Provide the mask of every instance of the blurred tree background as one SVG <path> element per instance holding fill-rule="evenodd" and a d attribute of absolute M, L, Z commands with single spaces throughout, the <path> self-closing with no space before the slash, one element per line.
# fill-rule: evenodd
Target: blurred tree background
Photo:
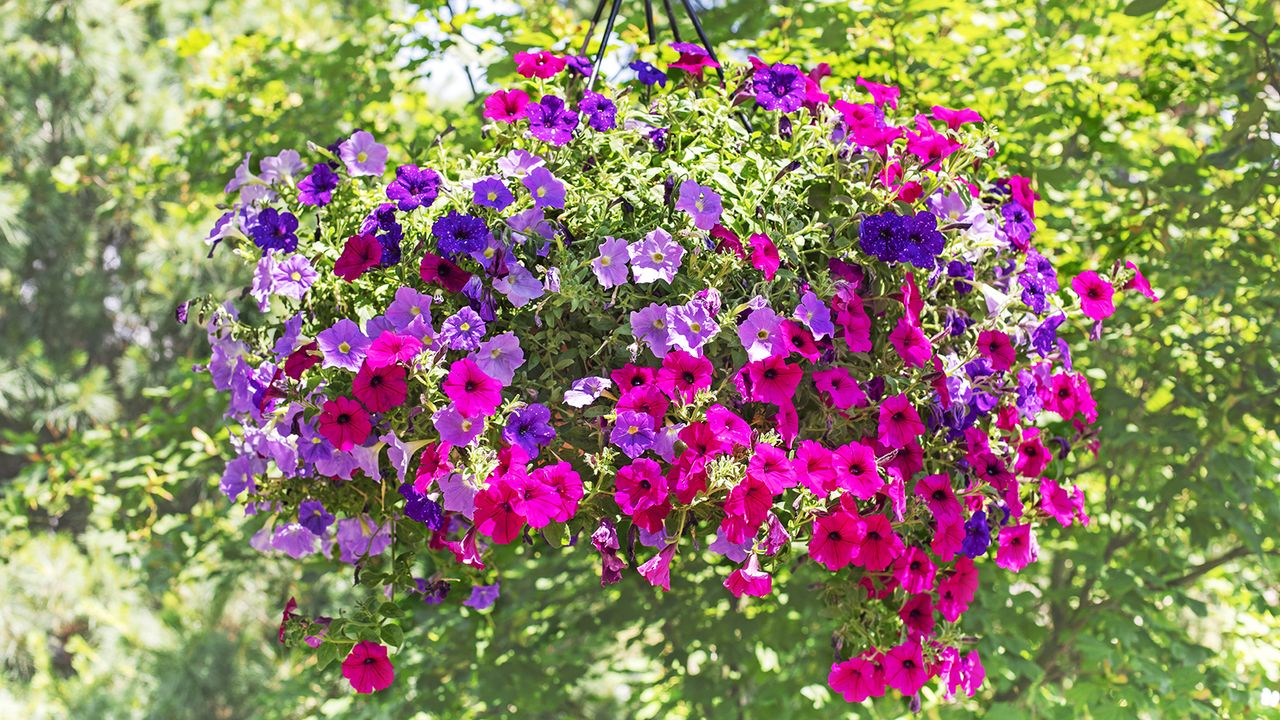
<path fill-rule="evenodd" d="M 602 591 L 590 553 L 528 550 L 502 571 L 503 597 L 484 614 L 448 603 L 410 607 L 393 691 L 355 700 L 337 673 L 274 641 L 280 609 L 292 594 L 310 614 L 332 614 L 361 596 L 313 566 L 262 555 L 247 546 L 253 520 L 234 516 L 216 489 L 224 437 L 215 394 L 190 368 L 203 349 L 203 333 L 172 318 L 180 300 L 243 285 L 202 243 L 227 179 L 245 152 L 260 156 L 368 129 L 405 157 L 439 142 L 445 152 L 466 152 L 481 124 L 472 98 L 512 76 L 511 52 L 527 48 L 578 49 L 595 3 L 288 0 L 9 0 L 0 18 L 0 518 L 0 715 L 7 717 L 631 717 L 901 717 L 909 712 L 898 699 L 849 708 L 825 688 L 830 623 L 803 576 L 790 579 L 779 607 L 736 606 L 713 569 L 680 579 L 668 596 L 630 580 Z M 838 80 L 860 75 L 900 85 L 910 105 L 973 106 L 1000 129 L 1008 162 L 1034 175 L 1041 196 L 1041 238 L 1067 271 L 1136 258 L 1164 298 L 1158 305 L 1125 303 L 1099 343 L 1076 353 L 1100 388 L 1102 451 L 1081 473 L 1094 524 L 1042 538 L 1042 561 L 1017 577 L 983 568 L 996 582 L 967 616 L 991 675 L 984 695 L 968 705 L 925 704 L 925 716 L 1065 717 L 1279 717 L 1280 359 L 1280 29 L 1271 0 L 902 1 L 873 3 L 723 0 L 700 14 L 722 56 L 831 65 Z M 640 0 L 626 3 L 610 74 L 631 58 L 668 58 L 646 42 Z"/>

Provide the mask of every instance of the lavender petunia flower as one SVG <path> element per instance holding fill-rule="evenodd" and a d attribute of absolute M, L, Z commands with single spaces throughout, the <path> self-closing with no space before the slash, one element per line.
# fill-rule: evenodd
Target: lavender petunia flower
<path fill-rule="evenodd" d="M 320 501 L 308 500 L 301 503 L 298 510 L 298 522 L 313 534 L 319 536 L 324 535 L 327 530 L 335 521 L 334 515 L 328 512 Z"/>
<path fill-rule="evenodd" d="M 451 404 L 433 413 L 433 424 L 443 441 L 455 446 L 462 447 L 469 445 L 477 438 L 484 429 L 485 423 L 483 418 L 468 419 L 459 413 L 454 405 Z"/>
<path fill-rule="evenodd" d="M 579 379 L 572 383 L 569 390 L 564 393 L 563 402 L 571 407 L 580 408 L 590 405 L 606 390 L 612 387 L 612 381 L 603 377 L 593 376 Z"/>
<path fill-rule="evenodd" d="M 323 356 L 323 368 L 337 367 L 356 373 L 359 369 L 371 342 L 351 319 L 343 318 L 327 329 L 318 334 L 316 339 Z"/>
<path fill-rule="evenodd" d="M 304 297 L 308 289 L 318 277 L 308 258 L 300 254 L 295 254 L 290 256 L 273 268 L 271 272 L 275 293 L 282 296 L 300 300 Z"/>
<path fill-rule="evenodd" d="M 473 202 L 478 205 L 492 208 L 498 211 L 506 209 L 515 200 L 510 190 L 502 180 L 496 177 L 488 177 L 477 181 L 472 185 L 473 195 Z"/>
<path fill-rule="evenodd" d="M 805 324 L 813 333 L 816 339 L 834 335 L 835 328 L 832 321 L 830 309 L 813 291 L 806 291 L 793 316 Z"/>
<path fill-rule="evenodd" d="M 410 287 L 405 286 L 397 289 L 394 300 L 387 308 L 385 315 L 398 332 L 406 330 L 410 324 L 420 319 L 430 326 L 432 320 L 430 310 L 433 298 Z"/>
<path fill-rule="evenodd" d="M 298 523 L 289 523 L 276 529 L 273 534 L 270 545 L 272 549 L 284 552 L 295 560 L 317 553 L 319 549 L 318 537 Z"/>
<path fill-rule="evenodd" d="M 525 363 L 525 357 L 517 336 L 511 332 L 506 332 L 482 343 L 470 357 L 484 373 L 506 386 L 512 383 L 515 371 Z"/>
<path fill-rule="evenodd" d="M 643 309 L 630 314 L 631 328 L 633 336 L 640 342 L 645 343 L 657 357 L 662 358 L 669 352 L 671 345 L 671 338 L 667 322 L 668 312 L 668 307 L 654 303 Z"/>
<path fill-rule="evenodd" d="M 713 191 L 708 187 L 701 186 L 692 180 L 685 180 L 680 184 L 679 196 L 674 208 L 687 212 L 692 217 L 695 227 L 709 231 L 719 222 L 722 212 L 721 196 Z"/>
<path fill-rule="evenodd" d="M 599 247 L 599 256 L 592 261 L 592 269 L 603 288 L 609 288 L 626 284 L 629 276 L 628 265 L 628 249 L 626 241 L 618 238 L 606 237 Z"/>
<path fill-rule="evenodd" d="M 444 509 L 450 512 L 456 512 L 469 519 L 473 516 L 474 512 L 477 489 L 459 473 L 451 473 L 436 480 L 441 492 L 441 498 Z"/>
<path fill-rule="evenodd" d="M 719 332 L 719 326 L 706 304 L 701 302 L 692 301 L 687 304 L 671 308 L 668 317 L 669 334 L 673 345 L 700 356 L 702 348 Z"/>
<path fill-rule="evenodd" d="M 536 208 L 564 208 L 566 195 L 565 185 L 559 180 L 545 167 L 535 167 L 522 180 L 522 184 L 531 192 Z"/>
<path fill-rule="evenodd" d="M 358 130 L 339 146 L 339 155 L 351 176 L 381 176 L 385 171 L 388 152 L 386 147 L 376 142 L 372 134 L 363 130 Z"/>
<path fill-rule="evenodd" d="M 670 283 L 679 269 L 685 252 L 682 246 L 673 240 L 667 232 L 661 229 L 655 229 L 642 240 L 630 244 L 628 250 L 636 283 L 650 283 L 662 280 Z"/>
<path fill-rule="evenodd" d="M 457 350 L 473 350 L 479 347 L 486 331 L 486 325 L 483 319 L 470 307 L 464 307 L 443 322 L 438 339 L 452 349 Z"/>
<path fill-rule="evenodd" d="M 616 421 L 610 436 L 610 442 L 618 447 L 630 458 L 636 458 L 642 454 L 654 444 L 656 437 L 653 418 L 646 413 L 623 410 L 618 412 Z"/>
<path fill-rule="evenodd" d="M 337 540 L 340 550 L 340 560 L 345 563 L 354 564 L 364 558 L 380 555 L 391 543 L 391 535 L 389 527 L 377 526 L 369 516 L 362 516 L 358 518 L 349 518 L 338 521 Z"/>
<path fill-rule="evenodd" d="M 542 283 L 521 264 L 516 263 L 509 266 L 507 276 L 494 280 L 493 285 L 494 289 L 506 296 L 509 301 L 516 307 L 521 307 L 544 294 L 545 289 Z"/>
<path fill-rule="evenodd" d="M 498 598 L 500 593 L 500 583 L 495 582 L 493 585 L 476 585 L 471 588 L 471 595 L 467 600 L 463 602 L 463 605 L 479 610 L 486 610 L 493 606 Z"/>
<path fill-rule="evenodd" d="M 298 151 L 290 149 L 280 152 L 277 156 L 263 158 L 260 163 L 260 171 L 259 176 L 263 181 L 274 184 L 279 182 L 288 180 L 305 170 L 306 166 Z"/>
<path fill-rule="evenodd" d="M 782 319 L 772 309 L 765 307 L 753 311 L 738 328 L 739 338 L 751 361 L 760 361 L 771 357 L 783 347 L 783 339 L 780 330 Z"/>
<path fill-rule="evenodd" d="M 496 162 L 501 173 L 509 177 L 522 178 L 527 176 L 533 169 L 544 166 L 544 160 L 540 157 L 521 149 L 511 150 L 506 156 Z"/>

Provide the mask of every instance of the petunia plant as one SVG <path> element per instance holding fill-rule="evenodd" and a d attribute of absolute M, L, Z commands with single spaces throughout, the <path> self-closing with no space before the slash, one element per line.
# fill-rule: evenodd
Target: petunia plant
<path fill-rule="evenodd" d="M 999 165 L 996 132 L 973 110 L 899 108 L 897 89 L 862 79 L 839 85 L 823 70 L 759 62 L 722 68 L 699 46 L 678 42 L 679 59 L 664 70 L 637 60 L 634 79 L 599 93 L 586 87 L 589 64 L 544 51 L 515 57 L 524 84 L 496 91 L 484 101 L 485 148 L 461 155 L 441 145 L 418 157 L 396 157 L 367 132 L 263 159 L 255 175 L 247 158 L 227 188 L 234 200 L 209 237 L 214 251 L 234 253 L 254 268 L 251 286 L 240 297 L 199 300 L 193 307 L 208 325 L 211 379 L 227 396 L 235 432 L 221 490 L 266 523 L 251 542 L 261 550 L 355 566 L 370 600 L 334 619 L 304 617 L 287 607 L 279 635 L 335 661 L 359 693 L 384 689 L 394 677 L 386 646 L 402 642 L 397 597 L 484 610 L 499 601 L 503 563 L 543 545 L 599 554 L 602 586 L 632 578 L 632 592 L 679 591 L 682 568 L 711 563 L 723 569 L 725 591 L 747 603 L 768 603 L 793 568 L 810 561 L 823 569 L 837 651 L 827 682 L 850 703 L 893 691 L 909 697 L 936 681 L 945 695 L 974 694 L 985 678 L 976 639 L 963 629 L 963 615 L 989 574 L 1019 571 L 1037 558 L 1037 526 L 1088 524 L 1084 493 L 1069 480 L 1072 457 L 1095 450 L 1097 409 L 1085 377 L 1073 371 L 1066 334 L 1082 323 L 1096 338 L 1119 290 L 1155 296 L 1133 264 L 1062 281 L 1035 244 L 1037 195 L 1028 179 Z"/>

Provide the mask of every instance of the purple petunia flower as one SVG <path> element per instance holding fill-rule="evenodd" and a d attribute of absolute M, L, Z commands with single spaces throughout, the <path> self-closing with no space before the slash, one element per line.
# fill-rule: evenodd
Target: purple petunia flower
<path fill-rule="evenodd" d="M 824 302 L 812 291 L 806 291 L 793 316 L 805 324 L 818 340 L 834 333 L 835 329 L 831 316 L 830 310 Z"/>
<path fill-rule="evenodd" d="M 317 334 L 316 340 L 323 355 L 323 367 L 337 367 L 354 372 L 358 372 L 371 342 L 360 330 L 356 323 L 344 317 L 338 321 L 331 327 Z"/>
<path fill-rule="evenodd" d="M 541 448 L 549 444 L 556 437 L 556 431 L 550 424 L 550 410 L 544 405 L 535 403 L 517 409 L 510 414 L 507 424 L 502 431 L 501 436 L 507 443 L 520 447 L 531 458 L 536 458 Z"/>
<path fill-rule="evenodd" d="M 265 208 L 257 214 L 249 232 L 255 244 L 265 253 L 279 251 L 292 253 L 296 250 L 298 242 L 296 231 L 298 227 L 298 220 L 292 213 L 279 211 L 274 208 Z"/>
<path fill-rule="evenodd" d="M 304 255 L 295 254 L 290 256 L 273 268 L 271 272 L 275 294 L 299 300 L 304 297 L 311 284 L 318 278 L 318 274 Z"/>
<path fill-rule="evenodd" d="M 339 145 L 339 155 L 351 176 L 381 176 L 385 171 L 388 152 L 386 147 L 376 142 L 372 134 L 363 130 L 358 130 L 346 140 Z"/>
<path fill-rule="evenodd" d="M 277 528 L 274 532 L 270 542 L 271 548 L 285 553 L 296 560 L 318 552 L 318 545 L 316 536 L 298 523 L 289 523 Z"/>
<path fill-rule="evenodd" d="M 927 211 L 921 211 L 905 218 L 906 224 L 904 243 L 899 259 L 922 269 L 932 269 L 937 265 L 937 258 L 945 248 L 945 238 L 937 228 L 937 218 Z"/>
<path fill-rule="evenodd" d="M 759 69 L 754 74 L 752 82 L 757 102 L 762 108 L 788 113 L 796 111 L 802 106 L 806 93 L 805 77 L 796 66 L 782 63 L 777 63 L 771 66 Z"/>
<path fill-rule="evenodd" d="M 384 552 L 391 543 L 390 525 L 380 526 L 367 516 L 339 520 L 336 536 L 340 551 L 340 561 L 350 564 L 354 564 L 363 558 L 377 556 Z"/>
<path fill-rule="evenodd" d="M 506 332 L 480 344 L 470 357 L 483 372 L 504 385 L 512 384 L 515 371 L 525 363 L 525 357 L 518 338 L 513 332 Z"/>
<path fill-rule="evenodd" d="M 603 288 L 609 288 L 626 284 L 629 276 L 628 265 L 628 247 L 626 241 L 618 238 L 606 237 L 599 247 L 599 256 L 592 261 L 592 269 Z"/>
<path fill-rule="evenodd" d="M 708 187 L 701 186 L 692 180 L 685 180 L 680 184 L 679 197 L 674 208 L 687 212 L 692 217 L 695 227 L 709 231 L 719 222 L 722 212 L 721 196 L 713 191 Z"/>
<path fill-rule="evenodd" d="M 298 510 L 298 523 L 317 536 L 325 535 L 326 530 L 335 522 L 335 516 L 327 511 L 320 501 L 308 500 L 301 503 Z"/>
<path fill-rule="evenodd" d="M 444 512 L 439 504 L 416 490 L 412 482 L 400 484 L 398 491 L 405 500 L 404 515 L 410 519 L 421 523 L 433 530 L 440 530 L 443 526 Z"/>
<path fill-rule="evenodd" d="M 708 307 L 705 303 L 694 301 L 671 308 L 668 317 L 669 334 L 673 345 L 700 356 L 702 347 L 718 333 L 719 327 Z"/>
<path fill-rule="evenodd" d="M 656 85 L 664 88 L 667 81 L 667 75 L 663 72 L 647 62 L 639 60 L 635 60 L 627 66 L 636 72 L 638 80 L 645 85 L 649 86 Z"/>
<path fill-rule="evenodd" d="M 507 177 L 523 178 L 535 168 L 543 166 L 545 160 L 522 149 L 516 149 L 511 151 L 505 156 L 497 161 L 498 168 Z"/>
<path fill-rule="evenodd" d="M 423 578 L 415 578 L 414 580 L 418 594 L 422 594 L 423 602 L 430 605 L 438 605 L 444 602 L 448 595 L 451 588 L 450 582 L 443 580 L 430 581 Z"/>
<path fill-rule="evenodd" d="M 546 95 L 537 103 L 531 103 L 525 108 L 530 125 L 530 134 L 534 137 L 557 146 L 565 145 L 571 139 L 573 131 L 577 126 L 579 121 L 578 114 L 567 108 L 563 99 L 553 95 Z"/>
<path fill-rule="evenodd" d="M 896 262 L 901 258 L 906 234 L 905 218 L 895 213 L 887 212 L 865 217 L 859 227 L 859 236 L 860 246 L 863 251 L 885 262 Z"/>
<path fill-rule="evenodd" d="M 644 240 L 631 243 L 628 248 L 633 274 L 637 283 L 650 283 L 662 280 L 670 283 L 679 269 L 685 252 L 682 246 L 675 242 L 667 232 L 661 229 L 656 229 L 647 235 Z"/>
<path fill-rule="evenodd" d="M 616 120 L 617 108 L 613 101 L 601 94 L 590 91 L 586 91 L 578 107 L 580 112 L 587 117 L 587 125 L 597 131 L 602 132 L 613 130 L 616 126 Z"/>
<path fill-rule="evenodd" d="M 477 490 L 461 473 L 451 473 L 443 477 L 438 478 L 436 482 L 440 489 L 442 503 L 445 509 L 450 512 L 456 512 L 469 519 L 473 517 Z"/>
<path fill-rule="evenodd" d="M 653 417 L 645 413 L 626 410 L 618 411 L 616 422 L 610 436 L 610 442 L 618 447 L 629 457 L 634 459 L 642 454 L 654 444 L 656 436 Z"/>
<path fill-rule="evenodd" d="M 493 606 L 498 598 L 500 593 L 499 583 L 496 582 L 491 585 L 476 585 L 471 588 L 471 594 L 468 600 L 464 601 L 463 605 L 479 610 L 484 610 Z"/>
<path fill-rule="evenodd" d="M 671 338 L 667 322 L 668 312 L 667 306 L 654 303 L 643 309 L 630 314 L 631 328 L 633 336 L 640 342 L 645 343 L 657 357 L 662 358 L 669 352 L 671 345 Z"/>
<path fill-rule="evenodd" d="M 485 321 L 469 306 L 463 308 L 443 322 L 438 339 L 451 349 L 458 350 L 473 350 L 479 347 L 486 330 Z"/>
<path fill-rule="evenodd" d="M 488 177 L 477 181 L 472 186 L 474 203 L 478 205 L 488 207 L 501 211 L 508 207 L 514 200 L 512 193 L 498 177 Z"/>
<path fill-rule="evenodd" d="M 405 286 L 397 289 L 394 300 L 387 308 L 385 315 L 397 331 L 404 331 L 416 320 L 421 319 L 426 325 L 430 326 L 432 320 L 430 310 L 434 298 L 409 287 Z"/>
<path fill-rule="evenodd" d="M 264 313 L 270 308 L 270 296 L 274 293 L 275 287 L 273 275 L 275 264 L 272 253 L 267 253 L 262 256 L 256 266 L 249 294 L 257 301 L 258 309 Z"/>
<path fill-rule="evenodd" d="M 563 402 L 571 407 L 580 408 L 590 405 L 606 390 L 612 387 L 612 381 L 605 377 L 591 376 L 574 381 L 571 385 L 569 390 L 564 393 Z"/>
<path fill-rule="evenodd" d="M 484 429 L 485 421 L 483 417 L 471 418 L 464 417 L 452 403 L 434 413 L 433 418 L 433 424 L 440 436 L 441 440 L 457 447 L 463 447 L 471 444 L 480 434 Z"/>
<path fill-rule="evenodd" d="M 765 307 L 753 311 L 738 328 L 739 338 L 751 361 L 762 361 L 772 356 L 783 347 L 783 339 L 780 330 L 782 319 L 771 308 Z"/>
<path fill-rule="evenodd" d="M 332 198 L 332 194 L 340 182 L 340 178 L 327 163 L 318 163 L 313 168 L 310 174 L 299 183 L 299 202 L 305 205 L 316 207 L 321 207 L 328 204 Z"/>
<path fill-rule="evenodd" d="M 439 252 L 446 257 L 452 258 L 459 254 L 479 251 L 484 247 L 490 236 L 490 232 L 483 219 L 469 214 L 463 214 L 450 210 L 448 214 L 436 220 L 432 226 L 432 234 L 436 238 Z"/>
<path fill-rule="evenodd" d="M 564 208 L 566 194 L 565 185 L 544 167 L 535 167 L 523 178 L 522 182 L 529 190 L 537 208 Z"/>
<path fill-rule="evenodd" d="M 401 211 L 408 212 L 420 207 L 431 207 L 438 195 L 441 179 L 434 170 L 411 164 L 399 166 L 395 171 L 396 179 L 386 187 L 386 197 L 396 202 Z"/>

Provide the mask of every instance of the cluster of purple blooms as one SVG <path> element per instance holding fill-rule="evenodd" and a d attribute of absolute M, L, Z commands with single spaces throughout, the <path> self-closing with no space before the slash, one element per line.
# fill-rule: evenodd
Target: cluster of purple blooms
<path fill-rule="evenodd" d="M 868 254 L 886 263 L 907 263 L 921 269 L 932 270 L 945 247 L 946 241 L 937 224 L 937 218 L 928 210 L 922 210 L 912 215 L 903 215 L 892 211 L 864 217 L 859 229 L 859 240 L 861 249 Z"/>

